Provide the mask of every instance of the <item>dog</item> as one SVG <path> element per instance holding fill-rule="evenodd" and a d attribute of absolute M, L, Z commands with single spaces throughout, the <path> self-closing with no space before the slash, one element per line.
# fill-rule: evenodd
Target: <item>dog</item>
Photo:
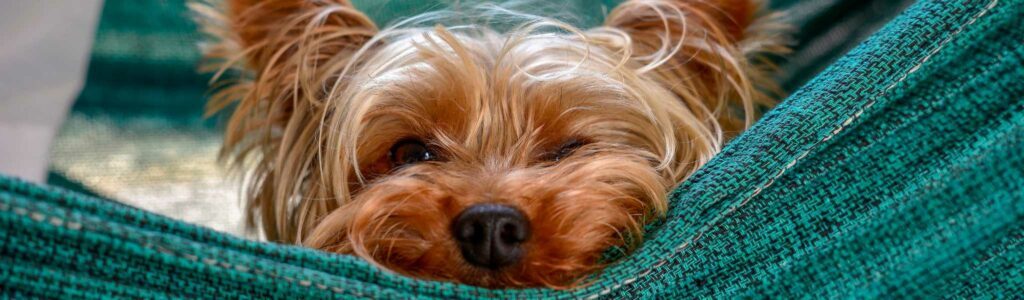
<path fill-rule="evenodd" d="M 230 164 L 248 174 L 245 194 L 249 227 L 260 228 L 268 240 L 358 256 L 371 263 L 408 276 L 490 287 L 547 287 L 563 289 L 585 285 L 589 276 L 612 262 L 603 257 L 611 248 L 631 252 L 643 238 L 644 226 L 663 216 L 669 206 L 666 193 L 714 156 L 728 140 L 749 126 L 776 98 L 767 57 L 786 52 L 776 15 L 765 12 L 756 0 L 626 0 L 609 12 L 602 26 L 583 30 L 554 19 L 514 12 L 497 5 L 481 5 L 462 14 L 480 16 L 467 24 L 443 25 L 443 13 L 414 17 L 382 30 L 347 0 L 228 0 L 224 3 L 191 5 L 212 41 L 203 45 L 208 70 L 218 78 L 207 109 L 211 112 L 230 111 L 221 154 Z M 502 19 L 520 22 L 505 30 L 473 21 Z"/>

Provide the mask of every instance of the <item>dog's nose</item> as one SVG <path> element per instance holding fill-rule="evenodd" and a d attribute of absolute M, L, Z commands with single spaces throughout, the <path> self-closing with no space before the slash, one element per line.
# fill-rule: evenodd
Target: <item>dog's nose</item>
<path fill-rule="evenodd" d="M 457 216 L 452 224 L 452 232 L 465 260 L 476 266 L 492 269 L 497 269 L 517 262 L 523 255 L 522 243 L 526 241 L 530 233 L 529 224 L 524 215 L 517 209 L 511 206 L 496 204 L 477 204 L 466 209 Z"/>

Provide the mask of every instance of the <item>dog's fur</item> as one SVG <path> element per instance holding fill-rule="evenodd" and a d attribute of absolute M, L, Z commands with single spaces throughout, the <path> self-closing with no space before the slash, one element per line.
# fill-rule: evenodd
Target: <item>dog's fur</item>
<path fill-rule="evenodd" d="M 522 286 L 571 287 L 606 264 L 601 253 L 614 246 L 632 249 L 643 234 L 641 227 L 667 210 L 666 192 L 714 156 L 728 139 L 755 121 L 759 111 L 773 103 L 761 53 L 782 53 L 777 24 L 760 12 L 760 4 L 753 0 L 632 0 L 623 3 L 609 13 L 603 26 L 583 31 L 555 20 L 486 7 L 473 14 L 491 19 L 502 14 L 522 21 L 521 26 L 499 32 L 486 24 L 434 25 L 438 18 L 419 17 L 382 30 L 346 0 L 229 0 L 222 5 L 192 5 L 215 42 L 204 46 L 207 56 L 216 62 L 217 78 L 226 72 L 239 79 L 220 84 L 207 109 L 212 112 L 234 107 L 225 135 L 224 155 L 251 174 L 247 191 L 249 225 L 260 228 L 268 240 L 300 244 L 333 252 L 354 254 L 381 266 L 408 275 L 493 287 Z M 534 230 L 520 263 L 498 270 L 481 269 L 464 262 L 449 230 L 453 218 L 469 205 L 486 202 L 507 204 L 522 210 Z M 439 159 L 396 168 L 388 157 L 393 143 L 414 137 L 436 150 Z M 564 158 L 551 156 L 570 140 L 580 142 Z"/>

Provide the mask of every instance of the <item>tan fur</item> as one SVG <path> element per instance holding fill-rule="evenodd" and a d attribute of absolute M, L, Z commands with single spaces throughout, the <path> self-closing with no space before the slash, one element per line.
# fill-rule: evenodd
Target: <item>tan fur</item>
<path fill-rule="evenodd" d="M 770 19 L 754 17 L 759 5 L 748 0 L 637 0 L 624 2 L 607 16 L 606 26 L 583 31 L 557 21 L 522 14 L 532 20 L 504 33 L 482 26 L 441 27 L 414 22 L 381 31 L 347 1 L 275 0 L 271 1 L 229 1 L 226 6 L 192 5 L 217 43 L 205 47 L 219 75 L 232 68 L 241 78 L 221 86 L 208 107 L 212 112 L 235 105 L 225 136 L 224 155 L 253 176 L 247 191 L 250 225 L 260 226 L 268 240 L 301 244 L 334 252 L 355 254 L 391 270 L 410 275 L 487 286 L 544 286 L 564 288 L 583 283 L 583 276 L 603 267 L 600 255 L 611 246 L 626 246 L 627 235 L 639 242 L 642 226 L 666 211 L 666 192 L 714 156 L 726 141 L 756 119 L 758 110 L 774 103 L 765 91 L 771 91 L 761 64 L 754 61 L 759 53 L 784 51 Z M 509 204 L 523 210 L 534 230 L 521 263 L 496 271 L 477 269 L 462 260 L 449 232 L 449 223 L 464 207 L 485 202 Z M 393 143 L 414 136 L 439 150 L 442 159 L 398 169 L 390 167 L 387 154 Z M 557 162 L 543 159 L 570 138 L 587 142 L 570 156 Z"/>

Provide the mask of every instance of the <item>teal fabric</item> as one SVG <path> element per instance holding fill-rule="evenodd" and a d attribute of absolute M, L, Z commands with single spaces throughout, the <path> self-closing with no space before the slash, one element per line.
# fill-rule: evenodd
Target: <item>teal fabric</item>
<path fill-rule="evenodd" d="M 196 26 L 190 19 L 184 1 L 156 1 L 106 0 L 104 4 L 91 55 L 85 84 L 72 109 L 73 113 L 91 116 L 102 115 L 111 117 L 115 120 L 152 116 L 172 121 L 175 126 L 202 125 L 212 127 L 214 121 L 203 121 L 202 114 L 210 76 L 197 73 L 197 64 L 201 55 L 197 47 L 200 38 Z"/>
<path fill-rule="evenodd" d="M 0 177 L 0 285 L 4 294 L 11 297 L 138 298 L 234 298 L 238 297 L 319 298 L 676 298 L 680 297 L 933 298 L 1004 298 L 1024 295 L 1024 85 L 1024 0 L 984 0 L 956 1 L 922 0 L 910 8 L 790 96 L 672 193 L 667 219 L 651 228 L 647 240 L 637 251 L 596 276 L 591 285 L 567 292 L 543 289 L 495 290 L 406 278 L 377 269 L 353 257 L 328 254 L 297 247 L 244 240 L 112 202 L 56 188 L 39 186 Z"/>
<path fill-rule="evenodd" d="M 776 78 L 785 91 L 790 92 L 800 87 L 835 61 L 838 57 L 860 43 L 912 3 L 915 0 L 775 0 L 769 2 L 773 10 L 784 11 L 787 16 L 787 23 L 794 26 L 792 52 L 781 57 L 779 62 L 780 68 Z"/>

